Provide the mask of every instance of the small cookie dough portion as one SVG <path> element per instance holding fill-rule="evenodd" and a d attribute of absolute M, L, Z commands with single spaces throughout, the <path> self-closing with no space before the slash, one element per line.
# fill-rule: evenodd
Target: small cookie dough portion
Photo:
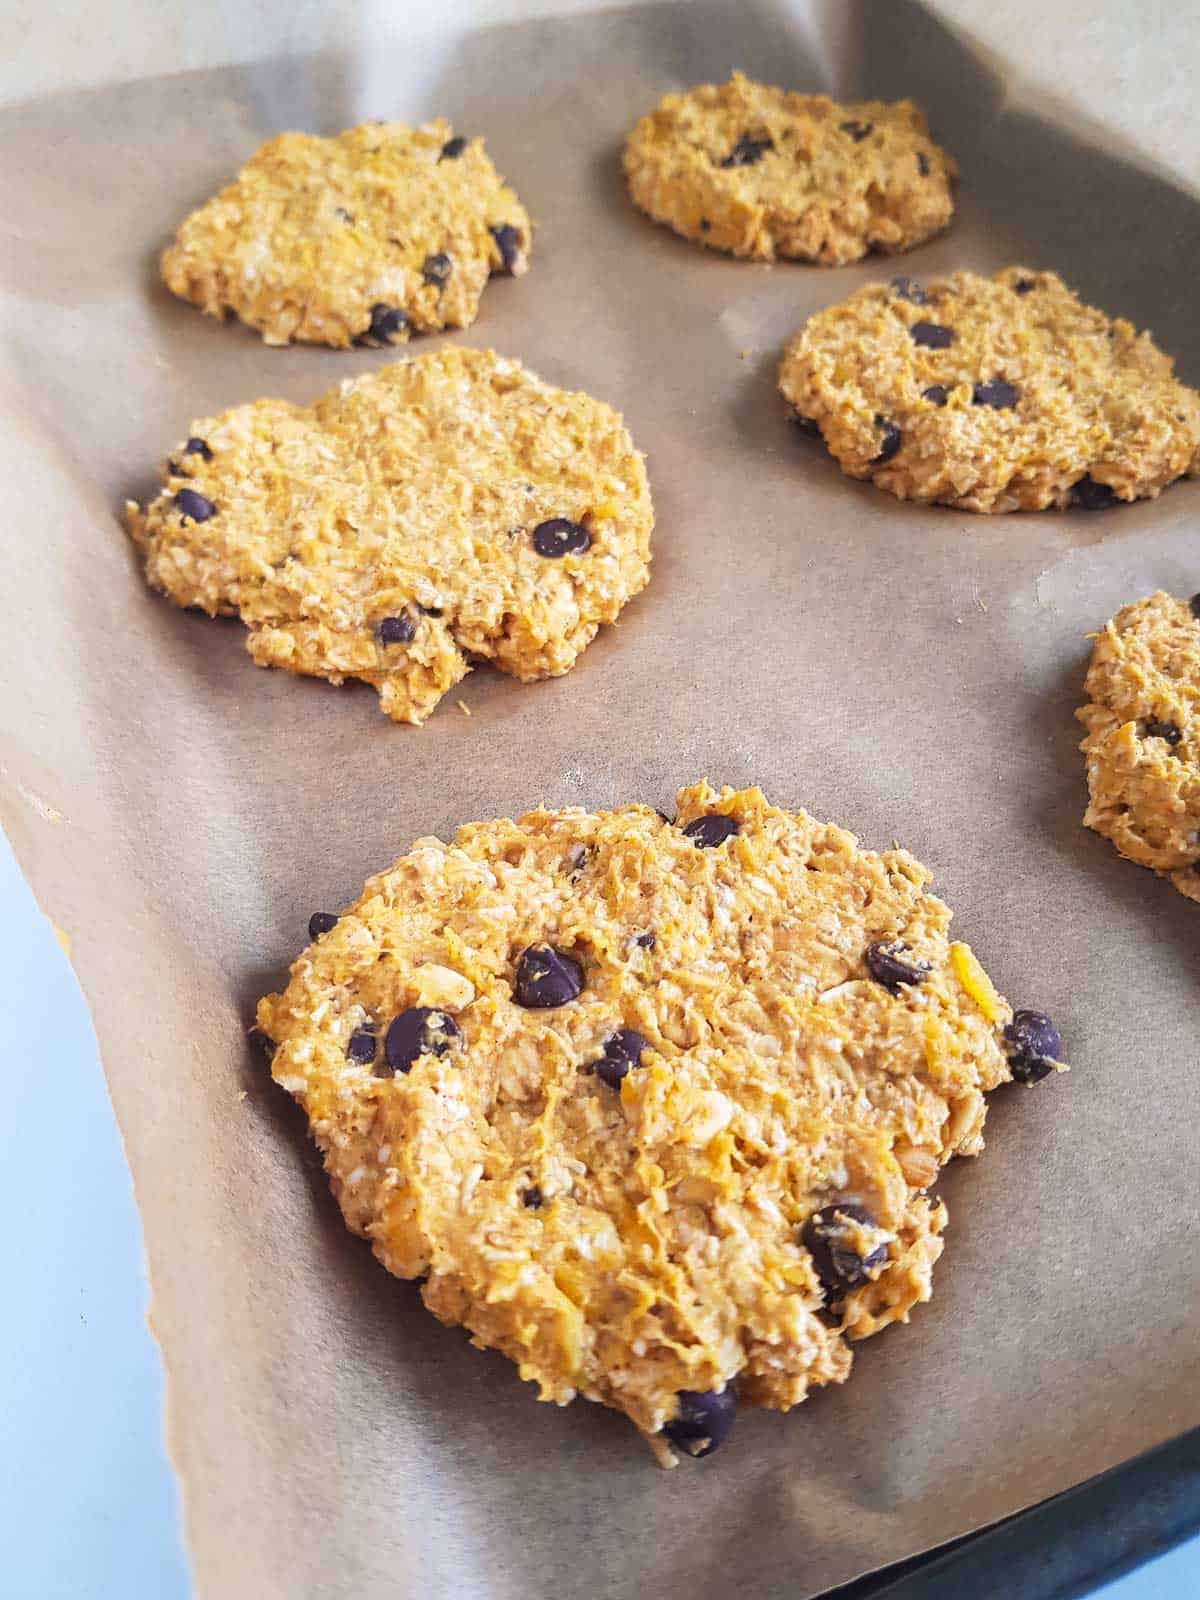
<path fill-rule="evenodd" d="M 1078 506 L 1091 511 L 1158 494 L 1179 476 L 1200 474 L 1200 395 L 1175 379 L 1172 360 L 1128 322 L 1087 306 L 1054 274 L 1010 266 L 988 279 L 966 271 L 922 285 L 904 276 L 866 288 L 811 318 L 790 342 L 779 372 L 779 388 L 807 431 L 818 431 L 846 474 L 871 480 L 901 499 L 932 501 L 982 513 Z"/>
<path fill-rule="evenodd" d="M 358 677 L 378 689 L 383 710 L 396 721 L 419 723 L 479 657 L 526 682 L 567 672 L 594 635 L 648 582 L 653 511 L 644 464 L 617 411 L 585 394 L 563 391 L 492 351 L 445 348 L 343 383 L 307 407 L 267 398 L 197 422 L 164 467 L 164 491 L 144 508 L 127 504 L 127 527 L 144 558 L 147 581 L 178 605 L 239 616 L 250 631 L 246 646 L 256 663 L 341 682 Z"/>
<path fill-rule="evenodd" d="M 822 95 L 798 94 L 753 82 L 737 72 L 728 82 L 669 95 L 627 135 L 623 164 L 631 197 L 640 209 L 688 239 L 754 260 L 798 259 L 832 266 L 856 261 L 871 250 L 891 253 L 906 250 L 945 228 L 953 212 L 952 180 L 957 173 L 954 161 L 930 139 L 924 116 L 911 101 L 838 103 Z"/>
<path fill-rule="evenodd" d="M 300 340 L 342 348 L 354 343 L 390 346 L 414 334 L 467 326 L 474 322 L 483 290 L 491 273 L 525 273 L 533 230 L 526 210 L 496 171 L 480 140 L 455 136 L 449 123 L 438 118 L 415 129 L 398 122 L 368 123 L 328 138 L 288 131 L 264 143 L 229 186 L 186 218 L 160 260 L 163 280 L 171 291 L 218 318 L 230 310 L 274 346 Z"/>
<path fill-rule="evenodd" d="M 704 1455 L 726 1435 L 736 1404 L 789 1410 L 814 1387 L 847 1378 L 853 1341 L 879 1331 L 927 1299 L 947 1212 L 927 1191 L 948 1159 L 981 1150 L 986 1092 L 1011 1079 L 1031 1084 L 1057 1069 L 1060 1038 L 1044 1014 L 1011 1011 L 966 945 L 949 940 L 950 910 L 928 891 L 929 873 L 903 850 L 866 851 L 849 832 L 770 805 L 758 789 L 716 791 L 704 783 L 680 791 L 675 821 L 642 804 L 605 812 L 547 811 L 462 827 L 449 844 L 425 837 L 366 890 L 295 962 L 285 991 L 260 1002 L 256 1025 L 273 1045 L 273 1077 L 303 1105 L 348 1224 L 398 1277 L 418 1279 L 433 1314 L 508 1355 L 545 1400 L 591 1399 L 625 1412 L 670 1463 L 670 1446 Z"/>
<path fill-rule="evenodd" d="M 1161 591 L 1122 608 L 1097 636 L 1086 681 L 1087 704 L 1075 714 L 1088 730 L 1080 747 L 1086 756 L 1090 802 L 1083 823 L 1109 839 L 1123 856 L 1164 876 L 1187 898 L 1200 902 L 1200 594 L 1183 601 Z"/>

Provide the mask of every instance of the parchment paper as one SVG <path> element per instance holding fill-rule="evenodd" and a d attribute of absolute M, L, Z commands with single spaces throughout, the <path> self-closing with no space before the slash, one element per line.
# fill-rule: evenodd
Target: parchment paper
<path fill-rule="evenodd" d="M 71 934 L 138 1191 L 198 1592 L 204 1596 L 363 1597 L 803 1596 L 1017 1510 L 1200 1421 L 1194 1061 L 1200 1021 L 1196 908 L 1079 826 L 1085 791 L 1074 720 L 1090 628 L 1143 592 L 1200 589 L 1195 485 L 1121 512 L 984 518 L 903 505 L 848 478 L 788 424 L 772 380 L 781 342 L 812 311 L 895 266 L 757 268 L 698 251 L 634 213 L 616 165 L 621 132 L 668 87 L 743 70 L 799 87 L 917 97 L 964 170 L 954 229 L 900 264 L 910 274 L 1020 262 L 1057 268 L 1090 300 L 1152 327 L 1192 383 L 1200 379 L 1194 276 L 1200 217 L 1195 199 L 1006 104 L 1005 84 L 928 12 L 896 0 L 888 6 L 689 5 L 478 30 L 428 59 L 400 50 L 269 61 L 32 101 L 0 115 L 4 235 L 0 452 L 8 517 L 0 554 L 7 645 L 0 657 L 0 816 L 47 912 Z M 898 838 L 932 867 L 966 937 L 1009 997 L 1055 1015 L 1074 1069 L 1068 1078 L 993 1097 L 986 1154 L 945 1177 L 952 1222 L 931 1306 L 861 1349 L 851 1382 L 786 1416 L 746 1413 L 721 1456 L 662 1474 L 623 1421 L 594 1407 L 539 1407 L 507 1362 L 441 1327 L 346 1234 L 297 1114 L 243 1042 L 254 1003 L 304 944 L 308 912 L 341 905 L 417 836 L 534 805 L 668 803 L 676 787 L 706 774 L 850 826 L 875 847 Z M 240 627 L 180 613 L 144 590 L 116 514 L 194 417 L 266 392 L 304 400 L 387 355 L 268 349 L 237 324 L 214 325 L 157 287 L 154 256 L 164 237 L 272 131 L 438 113 L 479 131 L 542 225 L 531 275 L 493 284 L 464 343 L 489 344 L 621 406 L 649 462 L 658 515 L 653 583 L 567 678 L 529 688 L 481 671 L 419 731 L 391 726 L 366 688 L 338 690 L 251 667 Z M 53 1127 L 22 1130 L 55 1160 Z"/>

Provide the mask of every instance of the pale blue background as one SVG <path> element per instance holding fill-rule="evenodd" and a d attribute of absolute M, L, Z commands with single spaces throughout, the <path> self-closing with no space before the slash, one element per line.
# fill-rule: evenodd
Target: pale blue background
<path fill-rule="evenodd" d="M 0 833 L 0 1010 L 10 1030 L 5 1148 L 0 1159 L 0 1250 L 8 1293 L 0 1318 L 0 1592 L 4 1600 L 183 1600 L 189 1583 L 180 1545 L 178 1496 L 163 1449 L 161 1366 L 145 1321 L 147 1301 L 139 1225 L 130 1182 L 82 996 L 48 922 L 41 916 Z M 1200 1595 L 1200 1539 L 1098 1592 L 1106 1600 L 1189 1600 Z"/>

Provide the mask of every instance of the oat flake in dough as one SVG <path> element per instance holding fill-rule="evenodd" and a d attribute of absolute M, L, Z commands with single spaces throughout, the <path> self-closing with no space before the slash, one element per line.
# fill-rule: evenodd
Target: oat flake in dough
<path fill-rule="evenodd" d="M 417 1280 L 433 1314 L 508 1355 L 543 1398 L 563 1404 L 580 1395 L 624 1411 L 669 1463 L 685 1396 L 785 1410 L 850 1372 L 852 1345 L 927 1301 L 947 1211 L 925 1193 L 949 1158 L 981 1150 L 986 1093 L 1022 1070 L 1004 1051 L 1011 1011 L 966 945 L 948 940 L 949 910 L 928 891 L 929 873 L 904 851 L 868 852 L 845 830 L 771 807 L 757 789 L 715 791 L 703 783 L 680 792 L 675 824 L 640 804 L 595 814 L 573 809 L 464 826 L 450 843 L 422 838 L 296 960 L 287 989 L 260 1002 L 257 1025 L 274 1044 L 273 1077 L 303 1105 L 347 1222 L 395 1275 Z M 1027 1082 L 1058 1064 L 1037 1060 Z"/>
<path fill-rule="evenodd" d="M 447 347 L 345 382 L 307 407 L 267 398 L 195 422 L 164 468 L 165 489 L 143 509 L 129 503 L 127 526 L 145 561 L 146 580 L 178 605 L 240 615 L 249 630 L 247 647 L 255 663 L 330 679 L 362 678 L 378 690 L 383 710 L 396 721 L 420 723 L 478 657 L 526 682 L 566 672 L 593 637 L 648 581 L 653 513 L 644 464 L 617 412 L 587 395 L 553 388 L 519 364 L 491 352 Z"/>

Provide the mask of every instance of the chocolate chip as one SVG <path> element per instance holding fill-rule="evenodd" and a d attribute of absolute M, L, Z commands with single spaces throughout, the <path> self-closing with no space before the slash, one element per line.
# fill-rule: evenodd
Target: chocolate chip
<path fill-rule="evenodd" d="M 918 172 L 920 176 L 925 177 L 929 176 L 931 170 L 928 158 L 924 152 L 917 152 L 917 162 Z"/>
<path fill-rule="evenodd" d="M 422 274 L 424 283 L 441 287 L 448 281 L 453 269 L 453 264 L 450 256 L 444 252 L 438 252 L 427 257 L 423 265 Z"/>
<path fill-rule="evenodd" d="M 1080 508 L 1089 511 L 1098 511 L 1111 508 L 1119 502 L 1113 489 L 1107 484 L 1095 481 L 1090 475 L 1085 475 L 1072 487 L 1072 502 Z"/>
<path fill-rule="evenodd" d="M 856 120 L 849 120 L 840 124 L 840 130 L 848 134 L 855 143 L 861 142 L 874 130 L 874 124 L 866 123 Z"/>
<path fill-rule="evenodd" d="M 730 152 L 720 163 L 721 167 L 727 169 L 747 166 L 757 163 L 766 152 L 775 149 L 771 138 L 757 139 L 747 136 L 742 136 Z"/>
<path fill-rule="evenodd" d="M 532 538 L 533 545 L 538 554 L 549 559 L 556 559 L 569 554 L 581 553 L 591 546 L 591 536 L 583 526 L 562 516 L 541 522 L 533 529 Z"/>
<path fill-rule="evenodd" d="M 942 385 L 931 385 L 922 391 L 922 398 L 938 407 L 944 407 L 948 400 L 948 389 Z"/>
<path fill-rule="evenodd" d="M 387 1066 L 394 1071 L 407 1072 L 422 1055 L 444 1056 L 462 1034 L 451 1016 L 439 1009 L 424 1007 L 412 1007 L 399 1014 L 390 1024 L 385 1039 L 385 1055 Z"/>
<path fill-rule="evenodd" d="M 819 423 L 813 418 L 804 415 L 793 408 L 793 420 L 799 432 L 809 438 L 819 439 L 823 437 Z"/>
<path fill-rule="evenodd" d="M 1189 605 L 1193 616 L 1200 620 L 1200 592 L 1192 596 Z"/>
<path fill-rule="evenodd" d="M 919 321 L 910 327 L 910 334 L 913 340 L 918 346 L 931 349 L 944 349 L 952 345 L 955 340 L 954 330 L 945 326 L 926 321 Z"/>
<path fill-rule="evenodd" d="M 467 147 L 468 141 L 464 136 L 454 136 L 444 144 L 439 155 L 439 161 L 446 159 L 456 159 L 461 156 Z"/>
<path fill-rule="evenodd" d="M 923 287 L 917 280 L 904 276 L 896 276 L 890 282 L 889 287 L 897 296 L 915 305 L 923 306 L 929 304 L 929 297 Z"/>
<path fill-rule="evenodd" d="M 1002 379 L 996 378 L 974 386 L 972 398 L 973 404 L 985 406 L 994 409 L 1005 409 L 1014 407 L 1019 397 L 1018 391 L 1013 385 Z"/>
<path fill-rule="evenodd" d="M 379 638 L 384 645 L 406 644 L 412 641 L 416 632 L 416 623 L 411 614 L 406 612 L 382 619 L 378 626 Z"/>
<path fill-rule="evenodd" d="M 1144 738 L 1161 738 L 1169 745 L 1173 747 L 1179 744 L 1183 737 L 1182 732 L 1174 723 L 1156 720 L 1147 722 L 1144 727 Z"/>
<path fill-rule="evenodd" d="M 260 1027 L 254 1026 L 248 1030 L 247 1039 L 251 1046 L 269 1061 L 272 1059 L 276 1047 L 274 1041 Z"/>
<path fill-rule="evenodd" d="M 656 936 L 654 932 L 648 931 L 636 935 L 633 942 L 636 947 L 651 950 L 655 948 L 656 942 Z"/>
<path fill-rule="evenodd" d="M 929 963 L 919 959 L 910 962 L 901 958 L 910 948 L 901 941 L 877 941 L 868 945 L 864 954 L 865 963 L 872 978 L 891 993 L 899 994 L 901 986 L 918 984 L 924 981 L 932 969 Z"/>
<path fill-rule="evenodd" d="M 540 1209 L 544 1202 L 544 1198 L 540 1188 L 535 1185 L 524 1190 L 521 1197 L 523 1205 L 530 1209 Z"/>
<path fill-rule="evenodd" d="M 530 946 L 522 953 L 517 962 L 514 981 L 514 999 L 521 1007 L 536 1009 L 556 1008 L 576 999 L 582 992 L 584 985 L 583 967 L 573 956 L 545 944 Z"/>
<path fill-rule="evenodd" d="M 712 225 L 710 220 L 706 218 L 702 218 L 699 225 L 701 232 L 706 233 L 710 231 Z"/>
<path fill-rule="evenodd" d="M 707 849 L 716 847 L 739 832 L 739 823 L 732 817 L 721 814 L 708 814 L 696 818 L 682 829 L 683 834 L 699 848 Z"/>
<path fill-rule="evenodd" d="M 1036 1083 L 1054 1071 L 1061 1049 L 1061 1036 L 1048 1015 L 1032 1010 L 1018 1010 L 1003 1031 L 1004 1048 L 1008 1057 L 1013 1078 L 1017 1081 L 1026 1084 Z"/>
<path fill-rule="evenodd" d="M 620 1029 L 604 1041 L 604 1054 L 594 1065 L 595 1074 L 609 1087 L 618 1091 L 622 1081 L 629 1071 L 640 1064 L 641 1056 L 647 1048 L 647 1040 L 634 1029 Z"/>
<path fill-rule="evenodd" d="M 1024 296 L 1036 288 L 1036 283 L 1033 278 L 1023 277 L 1016 280 L 1013 286 L 1014 292 L 1020 296 Z"/>
<path fill-rule="evenodd" d="M 490 231 L 499 249 L 504 270 L 511 274 L 519 258 L 522 241 L 522 236 L 517 228 L 508 223 L 491 227 Z"/>
<path fill-rule="evenodd" d="M 663 1432 L 677 1449 L 697 1460 L 710 1455 L 723 1443 L 730 1433 L 736 1413 L 736 1391 L 731 1383 L 719 1392 L 680 1391 L 676 1396 L 677 1408 L 675 1417 L 664 1426 Z"/>
<path fill-rule="evenodd" d="M 902 433 L 898 425 L 877 415 L 874 423 L 881 431 L 880 448 L 870 465 L 880 465 L 892 459 L 902 446 Z"/>
<path fill-rule="evenodd" d="M 871 1250 L 865 1257 L 859 1255 L 854 1245 L 855 1224 L 874 1228 L 874 1220 L 866 1208 L 856 1202 L 840 1202 L 822 1208 L 809 1217 L 802 1229 L 801 1238 L 811 1257 L 816 1274 L 827 1291 L 842 1291 L 858 1287 L 867 1282 L 875 1269 L 883 1266 L 888 1257 L 888 1245 L 884 1243 Z"/>
<path fill-rule="evenodd" d="M 382 303 L 376 303 L 370 309 L 370 323 L 368 329 L 360 338 L 360 342 L 382 346 L 387 346 L 394 342 L 408 327 L 408 317 L 402 309 Z"/>
<path fill-rule="evenodd" d="M 308 925 L 308 932 L 310 940 L 315 940 L 335 927 L 340 919 L 337 914 L 319 911 L 311 915 Z"/>
<path fill-rule="evenodd" d="M 191 489 L 185 488 L 177 491 L 173 498 L 173 504 L 182 517 L 198 523 L 206 521 L 216 514 L 217 507 L 211 500 Z"/>
<path fill-rule="evenodd" d="M 377 1051 L 377 1039 L 374 1033 L 368 1029 L 362 1028 L 352 1033 L 347 1046 L 347 1058 L 361 1065 L 371 1064 L 375 1059 Z"/>
<path fill-rule="evenodd" d="M 212 459 L 213 452 L 205 440 L 195 436 L 188 438 L 185 444 L 183 454 L 198 454 L 206 461 Z"/>

